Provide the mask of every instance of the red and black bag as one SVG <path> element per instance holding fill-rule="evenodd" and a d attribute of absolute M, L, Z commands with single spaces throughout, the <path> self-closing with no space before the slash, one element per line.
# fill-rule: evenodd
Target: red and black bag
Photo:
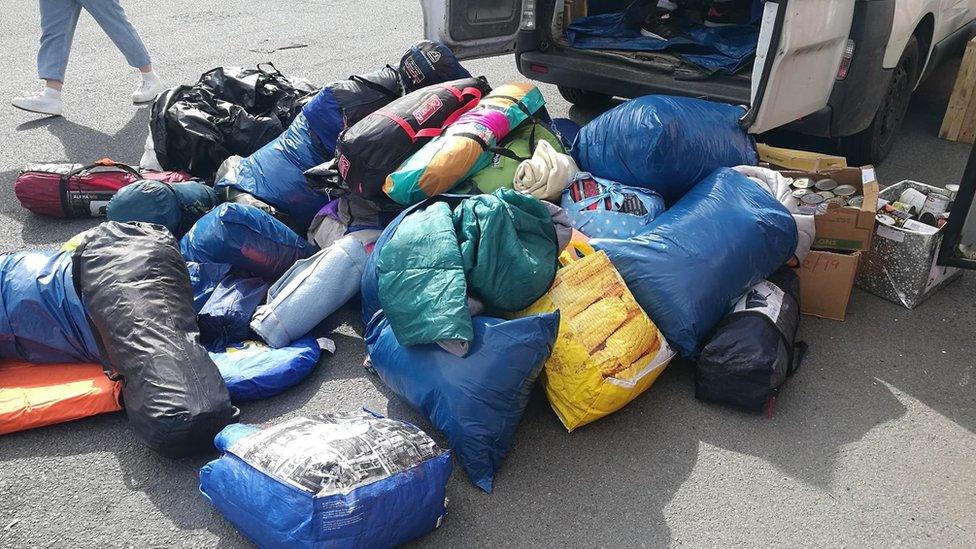
<path fill-rule="evenodd" d="M 190 175 L 183 172 L 141 172 L 130 166 L 104 158 L 92 164 L 86 165 L 66 163 L 31 163 L 26 165 L 14 183 L 14 192 L 23 207 L 38 214 L 64 218 L 81 218 L 105 216 L 107 203 L 121 187 L 142 179 L 151 179 L 166 182 L 179 182 L 191 179 Z"/>
<path fill-rule="evenodd" d="M 347 189 L 367 199 L 385 197 L 382 188 L 387 176 L 398 168 L 400 164 L 464 113 L 473 108 L 491 90 L 486 81 L 478 78 L 464 78 L 422 88 L 394 101 L 369 115 L 340 134 L 336 149 L 335 170 Z"/>

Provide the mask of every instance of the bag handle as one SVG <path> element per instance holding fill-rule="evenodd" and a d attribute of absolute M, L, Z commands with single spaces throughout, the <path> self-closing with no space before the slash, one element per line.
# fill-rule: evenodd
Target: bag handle
<path fill-rule="evenodd" d="M 565 249 L 560 253 L 559 258 L 560 264 L 565 267 L 588 256 L 596 253 L 596 251 L 589 243 L 571 240 Z"/>
<path fill-rule="evenodd" d="M 106 157 L 98 160 L 91 164 L 86 165 L 71 171 L 64 176 L 65 178 L 69 178 L 78 174 L 96 167 L 115 167 L 134 175 L 141 180 L 142 175 L 134 168 L 126 164 L 115 161 Z"/>
<path fill-rule="evenodd" d="M 368 88 L 381 93 L 391 98 L 396 99 L 400 97 L 400 94 L 393 91 L 377 83 L 370 81 L 359 75 L 353 75 L 348 78 L 349 80 L 360 84 Z"/>

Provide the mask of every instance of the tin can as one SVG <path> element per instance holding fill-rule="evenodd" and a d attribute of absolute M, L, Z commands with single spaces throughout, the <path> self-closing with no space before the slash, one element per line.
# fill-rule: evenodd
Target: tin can
<path fill-rule="evenodd" d="M 884 214 L 886 214 L 898 220 L 902 220 L 909 219 L 912 217 L 909 213 L 902 210 L 898 209 L 891 204 L 887 204 L 882 209 Z"/>
<path fill-rule="evenodd" d="M 856 194 L 856 190 L 855 186 L 850 185 L 838 185 L 833 191 L 837 196 L 844 197 L 850 197 Z"/>
<path fill-rule="evenodd" d="M 956 196 L 958 193 L 960 188 L 959 184 L 946 184 L 945 187 L 946 194 L 951 198 L 949 199 L 955 200 Z"/>
<path fill-rule="evenodd" d="M 840 207 L 844 207 L 847 203 L 845 199 L 839 196 L 834 197 L 826 200 L 825 203 L 828 204 L 834 204 Z"/>
<path fill-rule="evenodd" d="M 924 224 L 932 226 L 936 226 L 937 218 L 935 214 L 931 212 L 923 212 L 919 217 L 919 221 Z"/>
<path fill-rule="evenodd" d="M 941 229 L 947 224 L 948 220 L 948 216 L 944 216 L 946 217 L 941 217 L 936 220 L 936 228 Z"/>
<path fill-rule="evenodd" d="M 907 188 L 902 192 L 897 201 L 914 206 L 918 212 L 923 208 L 926 198 L 926 194 L 919 191 L 913 188 Z"/>
<path fill-rule="evenodd" d="M 814 183 L 812 179 L 804 177 L 795 179 L 792 183 L 792 186 L 797 189 L 808 189 L 814 186 Z"/>
<path fill-rule="evenodd" d="M 815 183 L 815 188 L 819 191 L 831 191 L 838 187 L 838 182 L 830 178 L 826 178 L 820 180 Z"/>
<path fill-rule="evenodd" d="M 912 217 L 917 216 L 918 212 L 917 208 L 910 204 L 898 201 L 892 202 L 891 206 L 897 210 L 907 213 Z"/>
<path fill-rule="evenodd" d="M 801 197 L 801 201 L 803 204 L 816 206 L 815 205 L 819 204 L 825 200 L 825 198 L 819 194 L 812 192 Z"/>
<path fill-rule="evenodd" d="M 896 221 L 892 216 L 885 214 L 877 214 L 876 217 L 877 222 L 887 226 L 896 226 Z"/>
<path fill-rule="evenodd" d="M 800 188 L 792 191 L 792 197 L 800 199 L 805 195 L 812 193 L 813 191 L 808 188 Z"/>
<path fill-rule="evenodd" d="M 933 192 L 928 194 L 924 206 L 921 211 L 921 213 L 928 212 L 938 215 L 947 211 L 951 201 L 948 196 L 938 193 Z"/>
<path fill-rule="evenodd" d="M 817 211 L 817 207 L 813 205 L 802 204 L 797 207 L 797 213 L 805 215 L 815 215 Z"/>
<path fill-rule="evenodd" d="M 823 197 L 825 201 L 828 200 L 835 198 L 837 196 L 833 193 L 834 192 L 821 190 L 816 193 L 817 194 Z"/>
<path fill-rule="evenodd" d="M 864 197 L 860 195 L 849 197 L 848 202 L 848 206 L 857 208 L 861 208 L 863 205 Z"/>

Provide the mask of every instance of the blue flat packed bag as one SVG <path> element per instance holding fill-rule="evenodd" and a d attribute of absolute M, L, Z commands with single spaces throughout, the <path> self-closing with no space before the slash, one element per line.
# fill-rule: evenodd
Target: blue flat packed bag
<path fill-rule="evenodd" d="M 86 317 L 86 311 L 74 285 L 71 252 L 39 251 L 24 251 L 0 255 L 0 358 L 11 358 L 37 363 L 99 362 L 100 355 Z"/>
<path fill-rule="evenodd" d="M 259 305 L 263 304 L 268 292 L 268 283 L 259 277 L 243 277 L 231 274 L 225 277 L 218 285 L 197 315 L 197 319 L 200 331 L 201 342 L 208 350 L 225 347 L 229 344 L 255 337 L 249 326 L 252 317 Z"/>
<path fill-rule="evenodd" d="M 602 114 L 581 128 L 572 149 L 580 169 L 624 185 L 648 188 L 661 194 L 668 205 L 673 204 L 698 182 L 718 168 L 756 164 L 758 159 L 753 140 L 739 125 L 739 119 L 746 113 L 743 107 L 696 99 L 661 95 L 647 95 L 624 103 Z"/>
<path fill-rule="evenodd" d="M 632 239 L 597 239 L 589 241 L 596 249 L 605 251 L 641 306 L 670 342 L 687 358 L 696 358 L 702 342 L 742 294 L 774 272 L 792 257 L 798 237 L 796 225 L 790 212 L 765 189 L 732 169 L 723 168 L 716 171 L 693 188 L 677 203 L 650 223 L 646 232 Z"/>
<path fill-rule="evenodd" d="M 329 201 L 329 197 L 309 187 L 303 172 L 332 158 L 332 152 L 326 149 L 312 134 L 305 113 L 300 113 L 284 132 L 252 154 L 242 159 L 240 163 L 215 183 L 215 187 L 231 187 L 248 193 L 292 217 L 297 225 L 307 228 L 316 212 Z"/>
<path fill-rule="evenodd" d="M 232 401 L 257 400 L 274 396 L 300 383 L 314 370 L 319 360 L 321 351 L 315 338 L 307 335 L 282 348 L 276 349 L 269 347 L 262 342 L 250 340 L 231 344 L 219 352 L 210 351 L 210 356 L 216 365 L 226 385 Z"/>
<path fill-rule="evenodd" d="M 193 294 L 193 305 L 195 313 L 199 313 L 222 280 L 230 273 L 232 266 L 227 264 L 219 263 L 208 263 L 186 262 Z"/>
<path fill-rule="evenodd" d="M 491 492 L 495 475 L 511 445 L 514 433 L 528 402 L 532 386 L 550 354 L 558 332 L 559 312 L 525 317 L 509 321 L 483 316 L 473 316 L 474 338 L 466 357 L 461 358 L 433 344 L 404 347 L 399 344 L 385 316 L 379 312 L 367 326 L 365 338 L 372 366 L 386 385 L 421 413 L 446 436 L 471 481 L 484 491 Z"/>
<path fill-rule="evenodd" d="M 228 425 L 213 441 L 222 455 L 200 469 L 200 493 L 240 532 L 261 548 L 380 548 L 400 546 L 435 529 L 446 516 L 446 486 L 453 468 L 450 451 L 441 449 L 430 437 L 413 425 L 365 412 L 295 418 L 265 429 L 243 424 Z"/>
<path fill-rule="evenodd" d="M 269 214 L 253 206 L 233 203 L 224 203 L 202 217 L 180 241 L 180 250 L 185 260 L 202 263 L 225 263 L 273 282 L 298 260 L 315 254 L 316 248 Z"/>

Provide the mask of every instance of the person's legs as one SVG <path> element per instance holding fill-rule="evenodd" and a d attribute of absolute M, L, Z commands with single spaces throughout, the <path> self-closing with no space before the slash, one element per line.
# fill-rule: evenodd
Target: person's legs
<path fill-rule="evenodd" d="M 41 18 L 41 36 L 37 59 L 38 78 L 45 80 L 45 87 L 43 91 L 34 95 L 13 98 L 11 104 L 15 107 L 32 112 L 50 115 L 61 115 L 62 106 L 60 96 L 73 36 L 81 7 L 75 0 L 39 0 L 38 4 Z"/>
<path fill-rule="evenodd" d="M 142 75 L 142 81 L 132 95 L 133 102 L 137 104 L 151 101 L 165 88 L 153 69 L 149 54 L 141 38 L 127 17 L 125 12 L 118 0 L 78 0 L 91 15 L 125 57 L 128 64 L 133 67 L 139 69 Z"/>

